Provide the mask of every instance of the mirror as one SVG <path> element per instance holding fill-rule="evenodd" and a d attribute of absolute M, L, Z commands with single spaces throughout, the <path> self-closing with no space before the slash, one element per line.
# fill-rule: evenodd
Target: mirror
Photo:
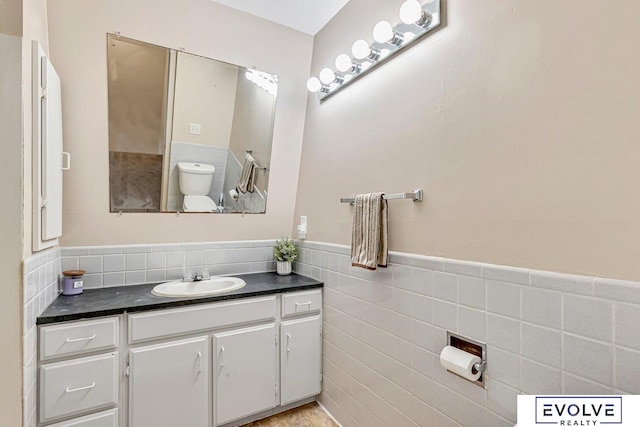
<path fill-rule="evenodd" d="M 109 34 L 107 54 L 108 65 L 110 212 L 170 212 L 265 213 L 266 206 L 273 131 L 278 84 L 276 75 Z"/>

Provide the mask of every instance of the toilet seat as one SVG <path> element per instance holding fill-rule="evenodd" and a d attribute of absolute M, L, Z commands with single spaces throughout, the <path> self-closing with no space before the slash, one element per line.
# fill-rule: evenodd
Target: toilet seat
<path fill-rule="evenodd" d="M 217 206 L 213 200 L 207 196 L 197 195 L 188 195 L 184 197 L 183 208 L 185 212 L 212 212 L 216 210 Z"/>

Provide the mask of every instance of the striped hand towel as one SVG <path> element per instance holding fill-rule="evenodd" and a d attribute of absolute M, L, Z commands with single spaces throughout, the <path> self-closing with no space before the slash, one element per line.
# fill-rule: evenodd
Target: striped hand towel
<path fill-rule="evenodd" d="M 253 193 L 254 191 L 255 172 L 256 168 L 256 162 L 252 155 L 246 152 L 244 162 L 241 173 L 240 179 L 235 189 L 240 193 Z"/>
<path fill-rule="evenodd" d="M 387 267 L 388 251 L 388 217 L 387 202 L 383 197 L 384 193 L 369 193 L 371 194 L 357 195 L 355 198 L 355 211 L 353 219 L 351 255 L 352 266 L 360 267 L 371 270 L 375 270 L 378 266 L 383 267 Z"/>

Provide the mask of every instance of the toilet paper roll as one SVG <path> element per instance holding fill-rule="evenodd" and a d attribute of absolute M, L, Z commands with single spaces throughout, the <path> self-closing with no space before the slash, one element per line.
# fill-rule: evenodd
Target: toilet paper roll
<path fill-rule="evenodd" d="M 234 189 L 232 189 L 228 192 L 230 196 L 233 200 L 238 200 L 239 196 L 238 192 Z"/>
<path fill-rule="evenodd" d="M 468 380 L 473 381 L 478 380 L 482 373 L 474 369 L 474 364 L 481 362 L 481 358 L 452 346 L 445 346 L 440 355 L 440 359 L 441 365 L 450 371 Z"/>

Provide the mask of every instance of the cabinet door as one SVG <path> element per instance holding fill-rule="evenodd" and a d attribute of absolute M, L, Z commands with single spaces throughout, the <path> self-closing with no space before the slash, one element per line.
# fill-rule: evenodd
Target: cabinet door
<path fill-rule="evenodd" d="M 322 351 L 321 320 L 320 316 L 315 316 L 283 322 L 281 328 L 281 404 L 284 405 L 321 393 L 321 357 Z"/>
<path fill-rule="evenodd" d="M 193 339 L 183 340 L 162 344 L 143 347 L 130 350 L 129 413 L 131 427 L 174 427 L 178 426 L 207 427 L 209 419 L 209 396 L 208 337 L 199 337 Z"/>
<path fill-rule="evenodd" d="M 214 334 L 214 397 L 215 401 L 214 416 L 217 425 L 224 424 L 274 407 L 276 403 L 276 331 L 275 324 L 271 324 L 222 333 Z"/>

